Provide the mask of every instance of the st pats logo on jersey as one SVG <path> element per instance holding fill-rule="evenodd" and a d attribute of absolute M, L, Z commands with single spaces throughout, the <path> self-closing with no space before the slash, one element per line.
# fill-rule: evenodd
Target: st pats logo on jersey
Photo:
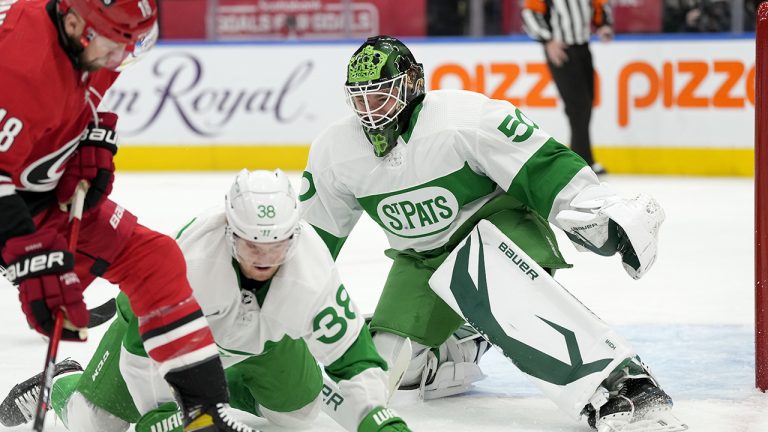
<path fill-rule="evenodd" d="M 409 238 L 420 237 L 437 233 L 448 228 L 458 214 L 459 206 L 456 197 L 447 189 L 435 186 L 421 188 L 400 194 L 390 196 L 379 202 L 376 210 L 378 218 L 383 228 L 392 233 L 401 237 Z"/>

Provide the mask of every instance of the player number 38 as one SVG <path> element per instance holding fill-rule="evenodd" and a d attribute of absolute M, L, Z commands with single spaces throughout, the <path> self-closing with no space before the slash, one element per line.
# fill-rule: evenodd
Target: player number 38
<path fill-rule="evenodd" d="M 256 208 L 258 208 L 258 217 L 263 218 L 274 218 L 275 216 L 275 209 L 273 205 L 260 205 Z"/>
<path fill-rule="evenodd" d="M 343 285 L 340 285 L 335 296 L 336 302 L 343 310 L 341 315 L 337 312 L 337 308 L 331 306 L 327 307 L 318 313 L 313 321 L 313 330 L 316 332 L 321 331 L 322 335 L 317 338 L 320 342 L 327 344 L 334 343 L 343 337 L 348 327 L 347 320 L 355 319 L 356 315 L 352 309 L 350 298 Z"/>
<path fill-rule="evenodd" d="M 7 110 L 0 108 L 0 152 L 6 152 L 11 146 L 23 127 L 23 123 L 18 118 L 12 117 L 6 118 Z"/>

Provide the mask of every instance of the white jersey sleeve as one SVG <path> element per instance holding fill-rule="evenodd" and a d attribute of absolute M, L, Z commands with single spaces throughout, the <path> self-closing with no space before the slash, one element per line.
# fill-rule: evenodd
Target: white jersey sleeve
<path fill-rule="evenodd" d="M 326 412 L 347 430 L 355 431 L 364 417 L 375 408 L 386 406 L 388 397 L 388 377 L 382 367 L 385 363 L 377 353 L 362 315 L 350 298 L 343 285 L 332 279 L 324 297 L 317 308 L 318 312 L 313 319 L 313 332 L 307 341 L 310 350 L 324 367 L 327 374 L 339 387 L 333 390 L 343 398 L 343 410 Z"/>
<path fill-rule="evenodd" d="M 326 281 L 322 293 L 317 299 L 313 312 L 309 317 L 311 321 L 311 334 L 306 338 L 310 350 L 321 364 L 330 365 L 341 357 L 356 341 L 362 328 L 365 324 L 364 319 L 339 279 L 337 272 L 334 269 L 332 276 Z"/>
<path fill-rule="evenodd" d="M 303 174 L 300 199 L 302 218 L 308 221 L 311 225 L 340 240 L 344 239 L 348 236 L 360 217 L 363 210 L 353 193 L 348 190 L 344 183 L 343 172 L 338 172 L 334 169 L 338 163 L 355 155 L 341 154 L 334 152 L 334 143 L 345 140 L 360 140 L 360 136 L 348 136 L 359 128 L 350 128 L 348 123 L 356 121 L 350 117 L 330 127 L 314 140 L 311 146 L 306 169 Z M 334 256 L 339 252 L 328 245 Z M 359 150 L 370 152 L 369 148 L 363 148 Z M 323 239 L 328 244 L 328 239 L 325 235 Z M 359 135 L 363 135 L 360 130 Z"/>
<path fill-rule="evenodd" d="M 386 406 L 388 376 L 382 368 L 386 363 L 378 354 L 374 346 L 363 316 L 351 298 L 341 282 L 330 254 L 323 250 L 315 250 L 316 263 L 327 268 L 327 278 L 321 284 L 314 301 L 305 303 L 313 305 L 311 314 L 307 315 L 311 325 L 310 332 L 305 338 L 310 351 L 324 367 L 327 374 L 338 386 L 336 390 L 343 398 L 344 408 L 341 413 L 330 413 L 334 419 L 347 429 L 354 431 L 365 416 L 376 407 Z M 312 238 L 312 243 L 323 249 L 322 241 L 314 231 L 310 230 L 301 234 Z M 305 294 L 311 290 L 302 290 Z"/>
<path fill-rule="evenodd" d="M 598 178 L 581 158 L 544 131 L 518 108 L 506 101 L 486 99 L 480 109 L 475 136 L 466 137 L 471 155 L 467 158 L 475 161 L 479 170 L 489 177 L 503 189 L 551 222 L 555 223 L 555 217 L 561 210 L 569 208 L 572 200 L 579 191 L 587 187 L 600 184 Z"/>

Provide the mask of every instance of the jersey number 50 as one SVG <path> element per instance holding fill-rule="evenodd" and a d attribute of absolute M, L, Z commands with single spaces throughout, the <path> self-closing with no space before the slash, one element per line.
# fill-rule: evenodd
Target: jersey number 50
<path fill-rule="evenodd" d="M 23 123 L 18 118 L 10 117 L 6 120 L 7 110 L 0 108 L 0 152 L 5 152 L 10 148 L 18 134 L 20 133 L 23 127 Z"/>

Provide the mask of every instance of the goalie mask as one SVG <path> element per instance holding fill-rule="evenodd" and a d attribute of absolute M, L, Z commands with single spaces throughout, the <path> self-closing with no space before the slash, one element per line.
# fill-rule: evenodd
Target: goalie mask
<path fill-rule="evenodd" d="M 348 104 L 359 118 L 369 142 L 373 145 L 376 156 L 382 157 L 389 153 L 396 144 L 397 139 L 407 126 L 413 109 L 421 100 L 424 94 L 424 74 L 422 65 L 417 62 L 408 48 L 396 38 L 385 36 L 376 36 L 368 39 L 354 54 L 349 62 L 345 86 L 346 98 Z"/>
<path fill-rule="evenodd" d="M 259 170 L 253 172 L 243 169 L 237 176 L 225 198 L 225 212 L 227 220 L 226 236 L 232 248 L 232 255 L 242 266 L 262 270 L 280 265 L 292 256 L 299 233 L 299 218 L 298 199 L 286 174 L 279 169 L 274 171 Z"/>

